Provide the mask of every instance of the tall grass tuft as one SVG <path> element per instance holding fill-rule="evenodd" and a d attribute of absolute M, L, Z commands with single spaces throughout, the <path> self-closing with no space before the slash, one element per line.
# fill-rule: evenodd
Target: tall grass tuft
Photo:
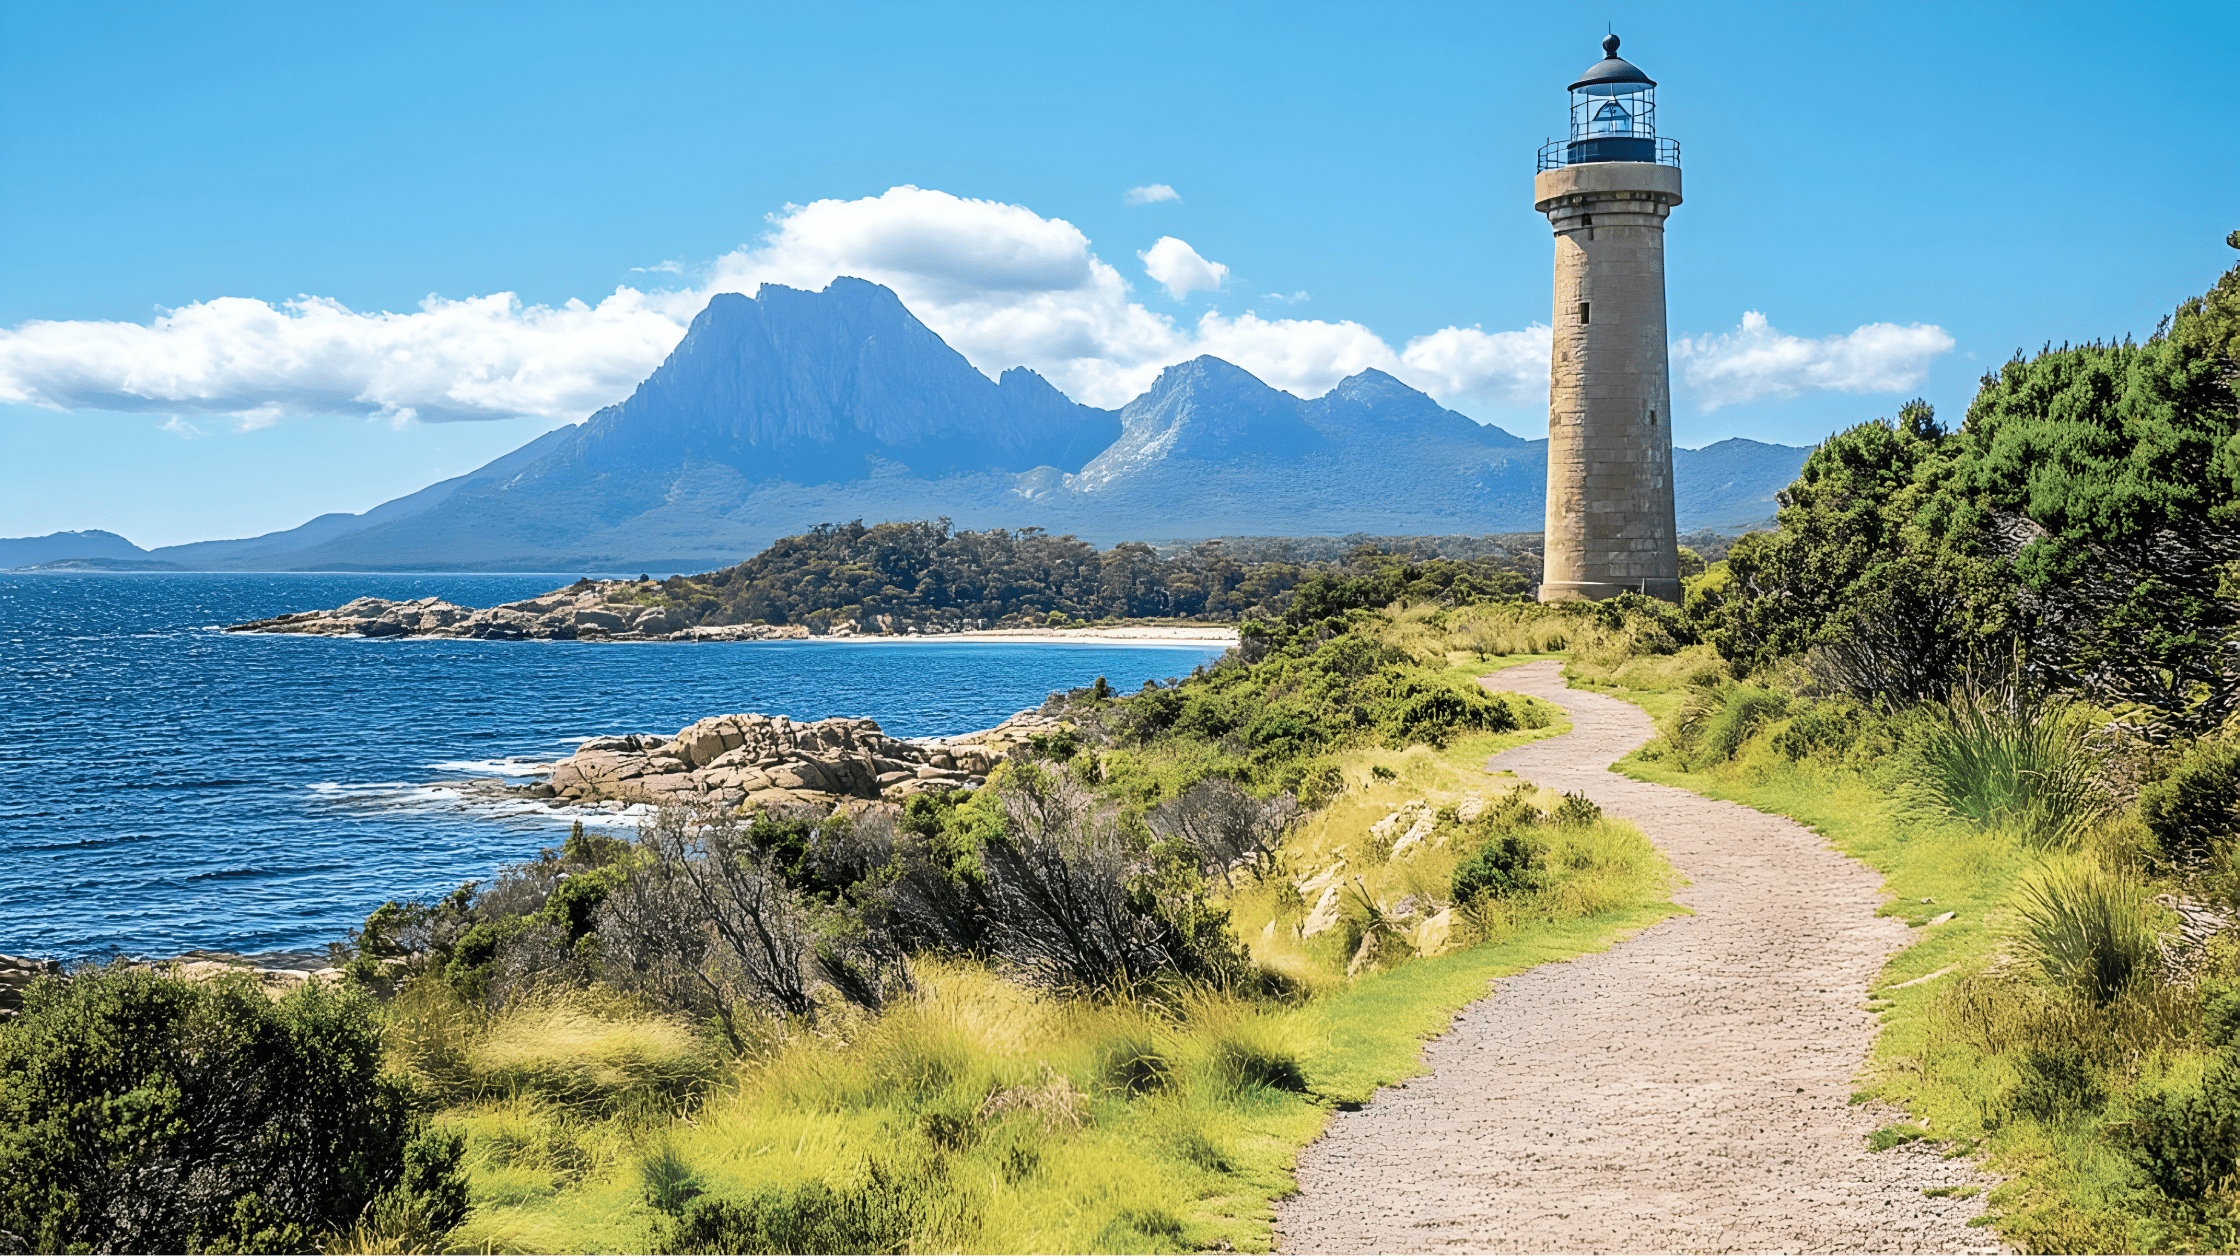
<path fill-rule="evenodd" d="M 2025 878 L 2018 887 L 2015 904 L 2020 924 L 2015 943 L 2020 956 L 2036 965 L 2051 985 L 2100 1008 L 2108 1005 L 2134 985 L 2154 974 L 2157 937 L 2144 889 L 2087 861 L 2072 859 L 2047 866 Z"/>
<path fill-rule="evenodd" d="M 1921 787 L 1941 811 L 1984 828 L 2011 831 L 2035 849 L 2071 848 L 2083 828 L 2107 811 L 2106 797 L 2094 777 L 2095 760 L 2086 744 L 2088 729 L 2083 715 L 2068 703 L 2037 698 L 2011 679 L 1990 685 L 1971 676 L 1945 701 L 1927 706 L 1928 721 L 1917 742 Z"/>

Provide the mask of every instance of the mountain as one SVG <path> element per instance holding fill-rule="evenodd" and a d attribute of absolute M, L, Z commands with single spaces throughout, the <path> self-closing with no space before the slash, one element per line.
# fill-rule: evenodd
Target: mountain
<path fill-rule="evenodd" d="M 1682 530 L 1707 528 L 1731 534 L 1770 525 L 1777 509 L 1775 495 L 1795 480 L 1812 448 L 1792 447 L 1733 437 L 1698 449 L 1676 449 L 1674 470 L 1676 510 Z"/>
<path fill-rule="evenodd" d="M 0 569 L 33 566 L 60 560 L 132 560 L 144 558 L 151 554 L 118 535 L 107 531 L 88 530 L 59 532 L 39 537 L 0 538 Z"/>
<path fill-rule="evenodd" d="M 1529 442 L 1441 407 L 1427 396 L 1372 368 L 1345 380 L 1323 397 L 1307 401 L 1269 387 L 1242 369 L 1209 355 L 1167 369 L 1146 393 L 1122 409 L 1120 439 L 1036 505 L 1084 525 L 1089 534 L 1144 536 L 1184 536 L 1232 534 L 1421 533 L 1436 523 L 1482 532 L 1539 529 L 1545 485 L 1545 442 Z"/>
<path fill-rule="evenodd" d="M 1470 420 L 1380 371 L 1363 371 L 1317 399 L 1300 399 L 1212 356 L 1176 365 L 1118 413 L 1077 405 L 1035 373 L 1016 367 L 992 381 L 921 324 L 888 288 L 846 277 L 815 293 L 774 285 L 713 297 L 674 352 L 627 400 L 539 438 L 475 471 L 357 514 L 330 514 L 270 536 L 165 547 L 150 555 L 185 567 L 243 569 L 703 570 L 731 563 L 820 522 L 947 517 L 963 528 L 1033 525 L 1099 542 L 1233 535 L 1535 531 L 1542 525 L 1546 446 Z M 1792 478 L 1803 449 L 1725 443 L 1676 456 L 1683 529 L 1717 518 L 1763 519 L 1772 493 Z M 1699 466 L 1718 486 L 1697 493 Z"/>

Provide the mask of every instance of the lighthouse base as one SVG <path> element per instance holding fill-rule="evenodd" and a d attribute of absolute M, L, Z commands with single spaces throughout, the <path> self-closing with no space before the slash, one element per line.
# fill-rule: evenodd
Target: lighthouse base
<path fill-rule="evenodd" d="M 1682 585 L 1678 578 L 1646 578 L 1623 583 L 1603 582 L 1559 582 L 1542 584 L 1537 589 L 1537 600 L 1544 603 L 1572 600 L 1605 600 L 1630 591 L 1675 604 L 1682 601 Z"/>

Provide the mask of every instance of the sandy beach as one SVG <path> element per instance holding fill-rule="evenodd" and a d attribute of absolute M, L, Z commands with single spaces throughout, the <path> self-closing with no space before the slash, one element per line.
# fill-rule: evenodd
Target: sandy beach
<path fill-rule="evenodd" d="M 1107 627 L 986 630 L 932 634 L 829 636 L 833 639 L 851 638 L 866 642 L 996 642 L 1026 644 L 1058 644 L 1200 647 L 1228 647 L 1236 644 L 1239 636 L 1234 629 L 1214 626 L 1117 626 Z"/>

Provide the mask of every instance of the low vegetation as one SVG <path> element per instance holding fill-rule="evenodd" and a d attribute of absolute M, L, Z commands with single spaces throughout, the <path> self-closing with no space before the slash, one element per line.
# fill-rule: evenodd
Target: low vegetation
<path fill-rule="evenodd" d="M 1103 683 L 1052 699 L 1067 725 L 974 790 L 834 813 L 661 814 L 634 837 L 587 833 L 443 899 L 379 907 L 339 952 L 348 993 L 318 990 L 380 1031 L 371 1077 L 410 1101 L 408 1142 L 442 1141 L 453 1199 L 428 1207 L 427 1175 L 403 1173 L 287 1235 L 207 1229 L 170 1245 L 268 1249 L 771 1252 L 1262 1250 L 1295 1153 L 1337 1108 L 1418 1071 L 1420 1044 L 1499 975 L 1595 948 L 1668 913 L 1668 868 L 1633 827 L 1482 767 L 1500 749 L 1562 729 L 1557 710 L 1521 696 L 1486 693 L 1475 677 L 1523 652 L 1621 637 L 1656 618 L 1645 606 L 1552 612 L 1487 594 L 1471 567 L 1360 557 L 1299 584 L 1283 615 L 1247 621 L 1237 650 L 1188 679 L 1122 693 Z M 108 1237 L 63 1225 L 40 1237 L 62 1250 Z M 89 1080 L 82 1105 L 115 1106 L 126 1085 Z M 41 988 L 47 1003 L 90 991 L 84 975 Z"/>

